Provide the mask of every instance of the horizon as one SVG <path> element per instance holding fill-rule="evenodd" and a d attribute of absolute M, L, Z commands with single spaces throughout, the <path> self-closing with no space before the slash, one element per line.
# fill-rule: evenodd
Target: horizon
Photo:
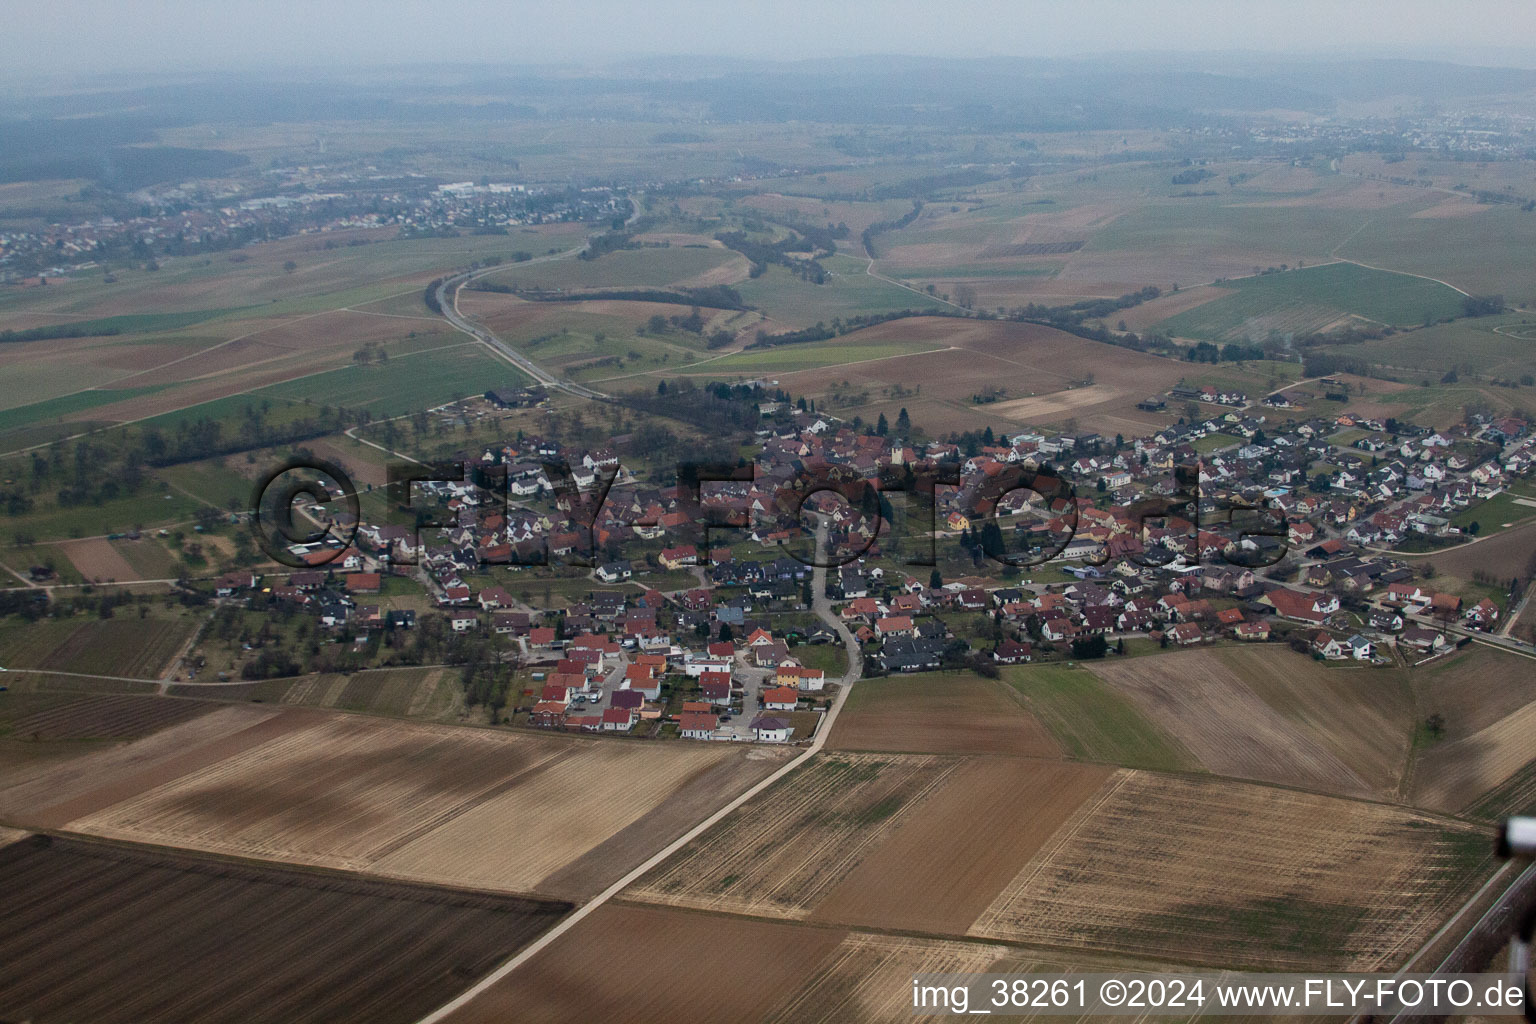
<path fill-rule="evenodd" d="M 1142 56 L 1422 59 L 1489 67 L 1531 67 L 1536 58 L 1508 41 L 1536 36 L 1536 8 L 1509 0 L 1483 0 L 1472 13 L 1419 0 L 1341 6 L 1322 0 L 1305 0 L 1278 8 L 1234 10 L 1213 0 L 1195 0 L 1171 14 L 1146 0 L 1096 0 L 1069 10 L 1040 2 L 1006 5 L 985 0 L 951 7 L 944 22 L 928 22 L 925 7 L 910 0 L 885 5 L 851 4 L 832 10 L 800 0 L 765 10 L 721 12 L 694 0 L 673 0 L 638 11 L 603 0 L 551 9 L 494 5 L 474 0 L 453 17 L 421 3 L 363 4 L 351 0 L 319 11 L 294 3 L 228 5 L 214 11 L 180 0 L 143 11 L 114 0 L 79 0 L 14 12 L 0 52 L 8 78 L 267 70 L 285 73 L 307 67 L 352 71 L 367 68 L 506 66 L 520 43 L 536 38 L 540 69 L 601 66 L 648 60 L 713 59 L 783 62 L 842 57 L 891 57 L 1084 59 Z M 421 32 L 422 24 L 444 25 L 444 32 Z M 911 29 L 924 22 L 919 39 Z M 368 23 L 366 39 L 356 29 Z"/>

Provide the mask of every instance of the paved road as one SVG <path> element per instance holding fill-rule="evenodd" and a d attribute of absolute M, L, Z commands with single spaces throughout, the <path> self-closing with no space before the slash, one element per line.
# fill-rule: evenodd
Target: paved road
<path fill-rule="evenodd" d="M 499 338 L 490 330 L 466 318 L 457 308 L 458 296 L 463 286 L 477 279 L 506 269 L 506 264 L 465 272 L 446 279 L 438 286 L 436 297 L 443 316 L 456 328 L 484 344 L 548 389 L 562 391 L 581 398 L 602 401 L 608 398 L 606 394 L 551 373 Z M 588 243 L 571 249 L 535 258 L 516 265 L 557 261 L 577 256 L 588 248 Z M 642 214 L 638 197 L 631 197 L 632 212 L 624 226 L 632 224 Z"/>

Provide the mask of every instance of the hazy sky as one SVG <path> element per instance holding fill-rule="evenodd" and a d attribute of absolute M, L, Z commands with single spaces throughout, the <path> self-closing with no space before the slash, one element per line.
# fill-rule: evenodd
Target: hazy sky
<path fill-rule="evenodd" d="M 9 5 L 0 34 L 0 67 L 10 74 L 134 69 L 176 71 L 261 67 L 346 67 L 413 62 L 602 62 L 627 56 L 688 53 L 777 58 L 870 54 L 1061 56 L 1088 52 L 1242 50 L 1443 56 L 1471 63 L 1530 63 L 1514 48 L 1536 38 L 1536 4 L 1523 0 L 979 0 L 867 2 L 863 0 L 777 0 L 771 4 L 737 0 L 501 0 L 308 0 L 48 0 Z"/>

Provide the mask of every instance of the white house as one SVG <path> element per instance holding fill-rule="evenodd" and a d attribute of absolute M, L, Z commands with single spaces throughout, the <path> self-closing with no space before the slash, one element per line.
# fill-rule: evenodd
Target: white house
<path fill-rule="evenodd" d="M 780 743 L 787 742 L 792 732 L 792 725 L 787 719 L 776 717 L 762 716 L 753 720 L 752 727 L 754 737 L 758 742 Z"/>

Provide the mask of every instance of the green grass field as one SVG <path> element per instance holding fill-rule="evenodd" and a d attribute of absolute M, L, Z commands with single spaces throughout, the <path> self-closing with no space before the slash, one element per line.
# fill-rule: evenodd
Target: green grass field
<path fill-rule="evenodd" d="M 164 390 L 169 384 L 106 390 L 95 389 L 80 391 L 44 401 L 0 411 L 0 433 L 27 428 L 126 400 Z"/>
<path fill-rule="evenodd" d="M 1536 370 L 1536 325 L 1528 323 L 1530 316 L 1526 314 L 1464 319 L 1448 324 L 1440 324 L 1364 343 L 1349 350 L 1367 358 L 1391 375 L 1407 381 L 1423 377 L 1435 380 L 1454 367 L 1464 376 L 1468 373 L 1515 380 Z"/>
<path fill-rule="evenodd" d="M 258 305 L 262 316 L 339 308 L 419 291 L 431 275 L 490 256 L 508 257 L 518 249 L 541 254 L 551 247 L 566 249 L 584 238 L 589 228 L 582 224 L 562 224 L 507 236 L 399 239 L 392 229 L 352 234 L 370 238 L 369 244 L 325 249 L 323 240 L 310 236 L 251 246 L 231 255 L 162 259 L 158 272 L 124 268 L 113 273 L 117 280 L 109 285 L 99 276 L 85 276 L 45 288 L 0 289 L 0 312 L 64 313 L 108 316 L 176 313 L 189 307 L 235 309 Z M 292 274 L 281 269 L 288 258 L 298 265 Z"/>
<path fill-rule="evenodd" d="M 943 306 L 937 301 L 866 274 L 866 261 L 839 255 L 821 261 L 828 273 L 828 280 L 822 285 L 809 284 L 782 267 L 772 266 L 760 277 L 736 285 L 746 302 L 757 307 L 774 320 L 796 327 L 810 326 L 818 322 L 829 322 L 835 318 L 908 309 L 929 309 Z"/>
<path fill-rule="evenodd" d="M 1021 694 L 1029 707 L 1072 757 L 1120 765 L 1170 771 L 1195 768 L 1195 760 L 1179 743 L 1141 715 L 1127 700 L 1112 691 L 1088 671 L 1054 664 L 1031 666 L 1013 666 L 1003 669 L 1003 678 Z"/>
<path fill-rule="evenodd" d="M 886 276 L 906 280 L 938 280 L 954 278 L 1053 277 L 1065 266 L 1059 262 L 1010 264 L 998 263 L 957 264 L 950 266 L 894 266 L 877 262 L 877 269 Z"/>
<path fill-rule="evenodd" d="M 570 259 L 522 265 L 510 263 L 505 270 L 488 276 L 493 283 L 544 289 L 663 288 L 722 267 L 738 264 L 742 276 L 746 271 L 745 257 L 725 248 L 692 248 L 673 246 L 616 251 L 592 260 Z"/>
<path fill-rule="evenodd" d="M 1341 248 L 1338 254 L 1377 265 L 1447 280 L 1470 293 L 1503 293 L 1510 303 L 1536 303 L 1536 283 L 1530 272 L 1530 253 L 1536 250 L 1536 218 L 1510 205 L 1491 205 L 1471 215 L 1447 218 L 1373 217 Z"/>
<path fill-rule="evenodd" d="M 1459 512 L 1452 519 L 1452 524 L 1464 530 L 1474 522 L 1479 525 L 1479 536 L 1497 532 L 1536 516 L 1536 506 L 1517 503 L 1517 499 L 1527 501 L 1533 500 L 1507 491 Z"/>
<path fill-rule="evenodd" d="M 189 521 L 202 502 L 173 490 L 160 491 L 151 483 L 138 495 L 91 504 L 60 507 L 52 502 L 39 502 L 35 509 L 22 516 L 8 517 L 5 521 L 7 542 L 15 534 L 27 534 L 39 541 L 96 536 L 137 527 L 151 528 L 170 523 Z M 18 549 L 15 557 L 7 560 L 34 564 L 51 550 L 45 547 Z M 54 559 L 61 572 L 65 569 L 67 560 L 60 556 Z"/>
<path fill-rule="evenodd" d="M 1233 281 L 1225 285 L 1236 291 L 1161 322 L 1156 329 L 1171 335 L 1219 342 L 1266 338 L 1272 333 L 1303 334 L 1321 329 L 1345 316 L 1356 316 L 1380 324 L 1408 326 L 1460 314 L 1462 297 L 1451 288 L 1424 279 L 1342 263 L 1336 263 Z"/>
<path fill-rule="evenodd" d="M 877 343 L 832 340 L 823 342 L 797 344 L 745 351 L 702 363 L 687 372 L 712 376 L 772 372 L 785 373 L 938 350 L 947 347 L 941 343 L 917 340 L 895 340 Z"/>
<path fill-rule="evenodd" d="M 289 381 L 252 392 L 245 400 L 265 398 L 369 411 L 376 418 L 391 417 L 449 402 L 497 387 L 519 387 L 528 384 L 528 377 L 504 361 L 493 356 L 478 344 L 468 343 L 450 348 L 394 358 L 384 365 L 350 366 Z"/>

